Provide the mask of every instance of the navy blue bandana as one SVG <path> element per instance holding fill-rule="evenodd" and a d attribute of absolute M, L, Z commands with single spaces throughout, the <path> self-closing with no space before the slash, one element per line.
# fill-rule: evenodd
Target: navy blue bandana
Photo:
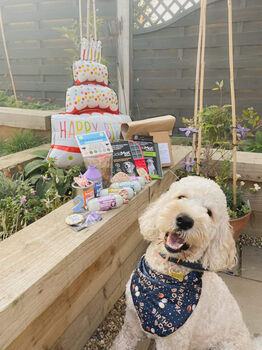
<path fill-rule="evenodd" d="M 202 272 L 193 271 L 184 277 L 184 280 L 181 282 L 167 275 L 161 274 L 156 271 L 152 270 L 145 260 L 144 255 L 139 262 L 136 269 L 133 274 L 130 287 L 132 298 L 140 320 L 143 329 L 147 332 L 163 337 L 170 335 L 185 323 L 192 313 L 198 303 L 201 294 L 202 286 Z"/>

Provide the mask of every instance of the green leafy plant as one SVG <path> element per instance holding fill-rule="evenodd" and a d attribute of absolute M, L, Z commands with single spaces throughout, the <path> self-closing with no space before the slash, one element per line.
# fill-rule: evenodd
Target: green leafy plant
<path fill-rule="evenodd" d="M 37 151 L 33 153 L 38 156 L 38 158 L 29 163 L 25 165 L 24 170 L 25 178 L 29 179 L 30 183 L 35 187 L 36 193 L 40 198 L 47 198 L 51 200 L 50 205 L 57 206 L 57 201 L 66 199 L 71 193 L 71 186 L 74 177 L 79 175 L 80 171 L 80 167 L 76 166 L 68 170 L 61 169 L 56 167 L 55 160 L 54 158 L 50 158 L 46 159 L 48 151 Z"/>
<path fill-rule="evenodd" d="M 202 123 L 195 126 L 193 119 L 183 119 L 186 128 L 180 128 L 181 131 L 185 131 L 187 137 L 192 133 L 198 133 L 200 126 L 202 131 L 202 148 L 200 164 L 199 165 L 200 171 L 199 175 L 214 179 L 218 183 L 225 194 L 227 199 L 228 211 L 232 219 L 240 217 L 248 213 L 250 209 L 246 196 L 243 190 L 242 181 L 237 186 L 237 202 L 234 206 L 233 199 L 233 193 L 231 164 L 232 152 L 232 113 L 230 105 L 222 105 L 222 90 L 224 85 L 223 81 L 216 83 L 216 87 L 212 90 L 219 91 L 220 95 L 220 106 L 213 105 L 205 107 L 202 113 Z M 237 125 L 236 129 L 238 146 L 243 145 L 247 150 L 261 149 L 262 141 L 262 133 L 257 130 L 261 127 L 262 123 L 260 118 L 252 107 L 242 111 L 242 115 L 237 118 Z M 185 176 L 189 173 L 196 174 L 196 160 L 188 158 L 181 164 L 186 166 L 180 172 L 181 176 Z M 256 139 L 249 139 L 245 140 L 246 135 L 250 137 L 256 132 Z M 260 189 L 257 184 L 254 188 L 249 189 L 255 192 Z"/>
<path fill-rule="evenodd" d="M 5 141 L 1 141 L 0 146 L 0 154 L 1 156 L 6 155 L 17 152 L 36 147 L 48 141 L 47 140 L 46 138 L 35 134 L 33 131 L 29 130 L 25 130 L 25 131 L 15 133 L 11 138 Z"/>
<path fill-rule="evenodd" d="M 79 175 L 80 171 L 80 167 L 74 167 L 67 171 L 62 169 L 56 168 L 54 159 L 46 159 L 47 151 L 43 150 L 33 152 L 38 158 L 31 162 L 25 165 L 24 169 L 16 175 L 10 178 L 0 172 L 0 240 L 4 239 L 62 205 L 72 198 L 71 184 L 74 177 Z"/>
<path fill-rule="evenodd" d="M 51 110 L 60 109 L 61 107 L 54 104 L 52 99 L 46 99 L 39 101 L 38 101 L 31 97 L 27 97 L 25 101 L 24 100 L 20 100 L 16 101 L 14 95 L 10 95 L 5 91 L 0 90 L 0 107 L 4 107 L 19 108 L 27 109 L 46 110 Z"/>
<path fill-rule="evenodd" d="M 260 131 L 256 131 L 254 138 L 249 138 L 243 141 L 242 146 L 244 151 L 260 153 L 262 153 L 262 132 Z"/>

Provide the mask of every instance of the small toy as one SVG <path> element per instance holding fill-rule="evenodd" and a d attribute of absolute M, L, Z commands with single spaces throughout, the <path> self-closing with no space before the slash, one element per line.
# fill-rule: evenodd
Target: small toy
<path fill-rule="evenodd" d="M 83 209 L 84 203 L 84 198 L 79 196 L 78 196 L 74 198 L 73 201 L 75 204 L 78 200 L 80 202 L 72 209 L 73 213 L 82 213 L 86 210 Z"/>
<path fill-rule="evenodd" d="M 77 225 L 81 223 L 84 219 L 83 215 L 79 214 L 75 214 L 68 216 L 65 221 L 66 223 L 67 224 L 71 226 L 73 225 Z"/>

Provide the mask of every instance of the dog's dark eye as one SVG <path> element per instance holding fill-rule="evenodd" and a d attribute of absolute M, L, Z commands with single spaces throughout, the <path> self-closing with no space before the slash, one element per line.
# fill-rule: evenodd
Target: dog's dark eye
<path fill-rule="evenodd" d="M 211 218 L 212 216 L 212 211 L 209 209 L 207 209 L 207 213 Z"/>
<path fill-rule="evenodd" d="M 181 199 L 186 198 L 185 196 L 181 195 L 177 197 L 179 198 L 177 199 Z"/>

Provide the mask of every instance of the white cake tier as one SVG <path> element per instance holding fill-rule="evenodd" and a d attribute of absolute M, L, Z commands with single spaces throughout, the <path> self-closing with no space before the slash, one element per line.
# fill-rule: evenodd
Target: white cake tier
<path fill-rule="evenodd" d="M 94 83 L 100 84 L 106 86 L 108 86 L 108 71 L 106 66 L 100 63 L 96 62 L 81 60 L 77 61 L 75 61 L 73 65 L 73 72 L 74 76 L 75 84 L 78 85 L 85 83 Z"/>
<path fill-rule="evenodd" d="M 74 86 L 70 87 L 67 91 L 66 98 L 66 113 L 77 114 L 85 112 L 83 111 L 88 111 L 88 109 L 96 109 L 113 113 L 118 113 L 118 101 L 116 93 L 111 89 L 107 87 L 91 84 L 84 85 Z"/>

